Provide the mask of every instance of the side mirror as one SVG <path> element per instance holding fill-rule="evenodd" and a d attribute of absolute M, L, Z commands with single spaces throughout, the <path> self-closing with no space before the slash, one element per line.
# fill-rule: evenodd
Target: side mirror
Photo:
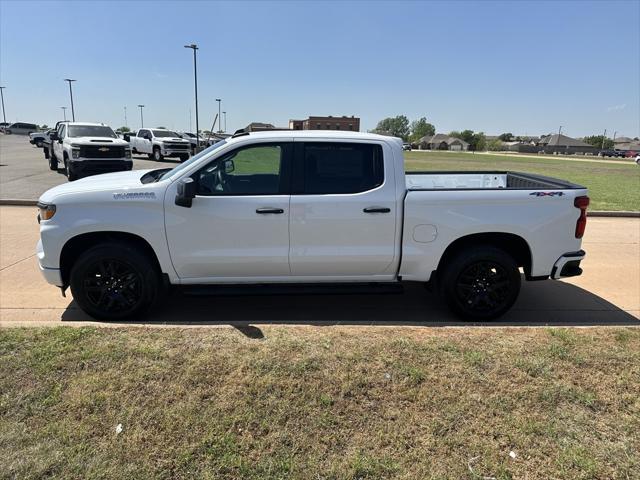
<path fill-rule="evenodd" d="M 196 191 L 196 183 L 193 178 L 184 178 L 179 181 L 177 188 L 177 193 L 175 199 L 175 204 L 182 207 L 189 208 L 192 206 L 192 202 L 195 197 Z"/>
<path fill-rule="evenodd" d="M 59 139 L 57 132 L 51 132 L 49 135 L 51 140 L 54 141 Z"/>
<path fill-rule="evenodd" d="M 232 173 L 235 169 L 235 166 L 233 160 L 226 160 L 224 163 L 224 170 L 226 174 Z"/>
<path fill-rule="evenodd" d="M 147 140 L 151 141 L 152 139 L 152 138 L 149 134 L 145 134 L 144 137 Z"/>

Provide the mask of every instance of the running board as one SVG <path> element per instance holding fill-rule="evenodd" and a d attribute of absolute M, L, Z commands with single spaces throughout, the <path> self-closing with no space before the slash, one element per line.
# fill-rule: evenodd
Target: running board
<path fill-rule="evenodd" d="M 231 296 L 260 295 L 327 295 L 380 294 L 401 294 L 404 290 L 402 284 L 398 282 L 388 283 L 346 283 L 316 284 L 264 284 L 202 285 L 184 286 L 180 287 L 184 294 L 194 296 L 206 296 L 210 295 Z"/>

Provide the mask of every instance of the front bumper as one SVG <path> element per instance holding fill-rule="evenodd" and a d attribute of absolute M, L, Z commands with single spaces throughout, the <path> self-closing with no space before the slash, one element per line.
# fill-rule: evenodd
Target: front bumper
<path fill-rule="evenodd" d="M 578 276 L 582 274 L 582 270 L 579 265 L 586 255 L 585 251 L 581 250 L 577 252 L 571 252 L 563 254 L 555 263 L 551 273 L 551 278 L 554 279 L 564 278 Z"/>
<path fill-rule="evenodd" d="M 163 156 L 168 157 L 187 155 L 191 156 L 190 155 L 191 150 L 191 146 L 187 146 L 189 147 L 182 149 L 162 148 L 161 152 Z"/>
<path fill-rule="evenodd" d="M 133 161 L 128 159 L 127 160 L 117 159 L 84 159 L 82 160 L 72 160 L 69 165 L 72 172 L 80 177 L 112 172 L 127 171 L 131 170 L 133 166 Z"/>
<path fill-rule="evenodd" d="M 38 260 L 38 264 L 40 271 L 44 278 L 47 283 L 57 286 L 62 287 L 63 283 L 60 268 L 49 268 L 43 266 L 44 256 L 44 251 L 41 239 L 39 240 L 36 249 L 36 255 Z"/>

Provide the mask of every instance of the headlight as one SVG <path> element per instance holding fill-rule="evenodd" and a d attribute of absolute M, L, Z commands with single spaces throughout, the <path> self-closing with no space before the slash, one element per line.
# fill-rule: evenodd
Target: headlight
<path fill-rule="evenodd" d="M 72 148 L 72 158 L 75 159 L 79 158 L 80 156 L 80 149 L 78 148 Z"/>
<path fill-rule="evenodd" d="M 125 158 L 130 159 L 132 158 L 131 154 L 131 150 L 129 149 L 125 149 Z"/>
<path fill-rule="evenodd" d="M 45 204 L 38 202 L 37 206 L 39 210 L 39 220 L 48 220 L 52 218 L 55 214 L 56 210 L 56 206 L 52 204 Z"/>

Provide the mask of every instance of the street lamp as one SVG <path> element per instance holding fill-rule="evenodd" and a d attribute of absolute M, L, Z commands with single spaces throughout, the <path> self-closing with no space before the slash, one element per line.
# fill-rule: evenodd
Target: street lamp
<path fill-rule="evenodd" d="M 62 106 L 60 107 L 63 111 L 63 116 L 65 123 L 67 119 L 66 116 L 66 111 L 67 107 L 66 106 Z"/>
<path fill-rule="evenodd" d="M 141 124 L 141 128 L 145 127 L 144 126 L 143 119 L 143 109 L 145 106 L 146 105 L 139 104 L 138 106 L 140 109 Z"/>
<path fill-rule="evenodd" d="M 128 107 L 124 106 L 124 113 L 125 127 L 128 128 L 127 113 L 127 108 Z"/>
<path fill-rule="evenodd" d="M 72 90 L 72 82 L 74 82 L 77 80 L 68 78 L 63 80 L 67 82 L 68 82 L 69 86 L 72 114 L 72 121 L 76 122 L 75 121 L 75 117 L 74 106 Z"/>
<path fill-rule="evenodd" d="M 221 114 L 221 99 L 216 99 L 216 102 L 218 102 L 218 106 L 219 112 L 218 116 L 219 128 L 218 133 L 221 133 L 222 131 L 221 125 L 222 121 Z"/>
<path fill-rule="evenodd" d="M 224 133 L 226 133 L 227 123 L 226 111 L 221 112 L 223 113 L 224 117 Z"/>
<path fill-rule="evenodd" d="M 4 127 L 6 127 L 6 116 L 4 103 L 3 90 L 8 87 L 0 86 L 0 95 L 2 106 L 3 117 Z"/>
<path fill-rule="evenodd" d="M 184 45 L 184 48 L 188 48 L 193 50 L 194 72 L 194 80 L 195 102 L 195 110 L 196 132 L 196 149 L 200 148 L 199 147 L 199 133 L 198 104 L 197 73 L 197 64 L 196 51 L 198 50 L 198 46 L 195 44 L 188 45 Z"/>

